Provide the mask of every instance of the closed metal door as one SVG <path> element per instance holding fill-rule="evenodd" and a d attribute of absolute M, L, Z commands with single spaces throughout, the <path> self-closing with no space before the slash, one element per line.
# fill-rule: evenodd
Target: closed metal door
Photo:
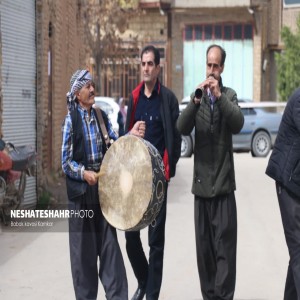
<path fill-rule="evenodd" d="M 36 146 L 36 41 L 35 36 L 36 32 L 35 15 L 35 0 L 0 0 L 0 27 L 2 46 L 2 62 L 1 71 L 3 100 L 2 125 L 3 139 L 12 143 L 16 146 L 30 144 Z M 34 207 L 36 203 L 36 177 L 28 177 L 25 193 L 25 199 L 23 207 Z"/>

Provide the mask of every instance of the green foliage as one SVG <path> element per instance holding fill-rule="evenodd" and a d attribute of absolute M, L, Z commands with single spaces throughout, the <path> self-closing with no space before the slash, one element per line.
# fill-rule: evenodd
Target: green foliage
<path fill-rule="evenodd" d="M 51 195 L 48 191 L 43 190 L 43 191 L 38 200 L 38 201 L 36 209 L 48 209 L 49 207 Z"/>
<path fill-rule="evenodd" d="M 283 28 L 281 34 L 282 39 L 284 43 L 285 49 L 280 53 L 276 53 L 275 57 L 277 65 L 277 87 L 280 97 L 280 101 L 287 101 L 289 97 L 296 88 L 300 86 L 300 58 L 299 60 L 300 52 L 300 14 L 297 20 L 297 29 L 296 33 L 292 33 L 291 29 L 285 26 Z"/>

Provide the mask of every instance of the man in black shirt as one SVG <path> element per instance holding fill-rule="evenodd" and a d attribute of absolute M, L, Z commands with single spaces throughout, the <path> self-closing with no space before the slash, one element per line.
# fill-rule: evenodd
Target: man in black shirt
<path fill-rule="evenodd" d="M 146 47 L 142 50 L 141 57 L 141 71 L 144 80 L 135 88 L 130 97 L 129 101 L 125 132 L 129 131 L 137 121 L 145 120 L 146 126 L 145 139 L 155 146 L 161 155 L 165 166 L 165 175 L 167 182 L 175 175 L 176 165 L 180 156 L 181 148 L 181 137 L 176 128 L 176 121 L 179 115 L 179 110 L 178 101 L 175 95 L 171 91 L 161 84 L 158 78 L 160 70 L 160 55 L 158 49 L 151 45 Z M 133 300 L 138 300 L 142 299 L 146 293 L 146 300 L 157 300 L 159 297 L 162 279 L 165 232 L 166 211 L 167 189 L 166 185 L 165 198 L 161 209 L 156 219 L 155 226 L 148 225 L 148 243 L 150 247 L 149 258 L 149 263 L 147 260 L 142 245 L 139 231 L 126 232 L 126 250 L 134 272 L 138 282 L 138 287 L 132 299 Z"/>

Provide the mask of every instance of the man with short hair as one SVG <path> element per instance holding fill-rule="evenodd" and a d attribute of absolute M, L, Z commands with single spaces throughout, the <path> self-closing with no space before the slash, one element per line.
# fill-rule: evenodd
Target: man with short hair
<path fill-rule="evenodd" d="M 206 79 L 197 86 L 196 91 L 191 94 L 191 98 L 189 103 L 178 119 L 177 126 L 181 134 L 189 135 L 195 126 L 194 168 L 192 192 L 195 196 L 194 203 L 194 213 L 198 270 L 203 298 L 205 300 L 232 300 L 234 296 L 236 276 L 237 217 L 235 196 L 234 192 L 236 188 L 233 157 L 232 134 L 238 133 L 243 128 L 244 118 L 239 106 L 236 93 L 233 89 L 223 86 L 221 76 L 224 69 L 226 54 L 225 50 L 219 45 L 211 45 L 206 51 Z"/>
<path fill-rule="evenodd" d="M 125 131 L 130 130 L 138 120 L 143 120 L 146 124 L 145 139 L 155 146 L 163 159 L 165 167 L 165 177 L 167 182 L 175 175 L 176 165 L 181 153 L 181 137 L 176 128 L 176 123 L 179 113 L 179 105 L 176 97 L 169 89 L 162 85 L 158 78 L 160 70 L 160 55 L 158 49 L 151 45 L 144 47 L 141 53 L 141 72 L 144 80 L 134 89 L 130 97 L 129 101 Z M 161 209 L 154 223 L 148 226 L 149 262 L 147 260 L 142 245 L 140 237 L 140 231 L 125 232 L 126 240 L 126 250 L 134 272 L 138 282 L 138 288 L 131 300 L 141 300 L 146 293 L 146 300 L 158 300 L 161 286 L 163 271 L 163 262 L 165 235 L 165 229 L 167 198 L 167 189 L 168 185 L 166 182 L 165 197 Z"/>

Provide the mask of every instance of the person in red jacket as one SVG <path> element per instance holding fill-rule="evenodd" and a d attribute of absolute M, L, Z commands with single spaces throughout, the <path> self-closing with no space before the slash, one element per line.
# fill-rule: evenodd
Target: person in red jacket
<path fill-rule="evenodd" d="M 145 121 L 146 125 L 146 129 L 144 139 L 156 147 L 163 159 L 165 170 L 165 175 L 167 182 L 175 175 L 176 165 L 181 153 L 181 137 L 176 127 L 176 122 L 179 115 L 179 107 L 177 98 L 169 89 L 162 85 L 158 78 L 160 70 L 160 55 L 158 49 L 151 45 L 144 47 L 141 53 L 141 72 L 144 80 L 133 91 L 129 100 L 125 132 L 129 131 L 137 121 Z M 126 248 L 129 259 L 138 282 L 138 287 L 132 299 L 137 300 L 143 299 L 146 293 L 146 300 L 150 300 L 158 299 L 162 281 L 166 213 L 167 185 L 166 188 L 165 198 L 161 209 L 156 219 L 155 226 L 148 225 L 148 243 L 150 247 L 149 258 L 149 263 L 147 260 L 142 245 L 139 231 L 129 231 L 125 233 L 126 241 Z"/>

